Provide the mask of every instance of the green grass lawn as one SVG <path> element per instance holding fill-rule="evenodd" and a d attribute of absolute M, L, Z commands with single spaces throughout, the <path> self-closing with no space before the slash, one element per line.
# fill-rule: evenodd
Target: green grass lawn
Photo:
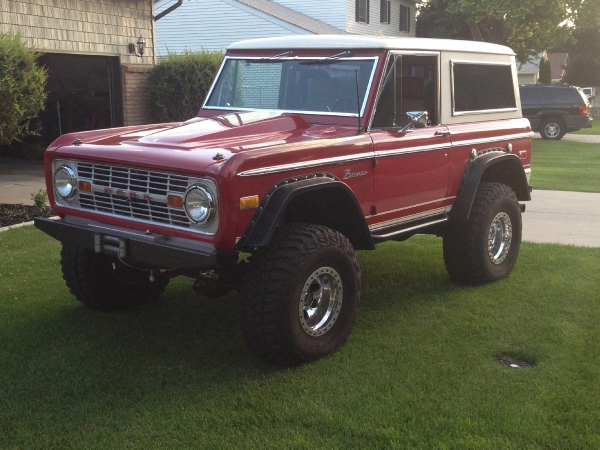
<path fill-rule="evenodd" d="M 550 141 L 536 139 L 532 141 L 532 159 L 531 166 L 532 170 L 531 183 L 534 189 L 591 192 L 600 192 L 600 144 L 596 144 L 562 141 Z"/>
<path fill-rule="evenodd" d="M 573 133 L 577 134 L 598 135 L 600 135 L 600 118 L 594 118 L 594 120 L 591 128 L 585 128 L 580 130 L 576 132 Z"/>
<path fill-rule="evenodd" d="M 122 313 L 100 313 L 83 308 L 69 293 L 60 277 L 59 244 L 30 226 L 0 233 L 0 449 L 180 449 L 263 449 L 470 448 L 493 449 L 555 448 L 566 449 L 600 448 L 600 301 L 600 249 L 524 243 L 515 271 L 508 280 L 476 288 L 460 287 L 450 282 L 444 270 L 440 238 L 418 236 L 402 243 L 385 243 L 374 252 L 359 253 L 363 274 L 363 290 L 360 310 L 353 334 L 339 353 L 316 363 L 292 369 L 280 369 L 264 365 L 247 352 L 241 339 L 238 321 L 239 297 L 236 293 L 215 301 L 200 297 L 191 292 L 191 280 L 176 279 L 157 303 Z M 502 355 L 536 362 L 536 368 L 513 369 L 496 364 L 495 358 Z"/>

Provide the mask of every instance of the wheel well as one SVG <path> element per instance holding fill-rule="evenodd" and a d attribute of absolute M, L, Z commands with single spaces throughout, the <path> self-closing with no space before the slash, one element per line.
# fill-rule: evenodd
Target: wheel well
<path fill-rule="evenodd" d="M 341 233 L 349 239 L 355 249 L 372 249 L 372 243 L 362 212 L 358 210 L 355 202 L 342 189 L 328 188 L 313 192 L 300 194 L 293 198 L 287 206 L 283 216 L 282 223 L 308 223 L 325 226 Z"/>
<path fill-rule="evenodd" d="M 529 200 L 529 187 L 523 183 L 523 178 L 521 173 L 522 169 L 521 167 L 516 167 L 515 161 L 505 160 L 494 164 L 487 168 L 481 177 L 480 182 L 495 182 L 502 183 L 509 186 L 516 193 L 518 200 Z"/>
<path fill-rule="evenodd" d="M 553 114 L 554 115 L 550 115 L 542 116 L 540 124 L 540 126 L 546 122 L 551 120 L 559 123 L 564 124 L 565 122 L 563 117 L 559 115 Z"/>

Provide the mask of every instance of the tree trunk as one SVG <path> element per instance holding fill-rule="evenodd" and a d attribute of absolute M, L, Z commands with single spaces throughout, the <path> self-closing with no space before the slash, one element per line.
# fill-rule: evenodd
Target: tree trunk
<path fill-rule="evenodd" d="M 473 39 L 477 41 L 484 41 L 484 39 L 479 28 L 478 23 L 472 20 L 468 20 L 467 23 L 471 32 Z"/>

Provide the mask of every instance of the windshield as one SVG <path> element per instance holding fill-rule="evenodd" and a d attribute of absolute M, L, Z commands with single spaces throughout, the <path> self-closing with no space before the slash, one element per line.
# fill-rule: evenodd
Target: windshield
<path fill-rule="evenodd" d="M 311 59 L 276 60 L 265 58 L 227 58 L 204 108 L 246 110 L 275 110 L 279 111 L 354 116 L 364 111 L 366 96 L 374 74 L 377 58 Z"/>

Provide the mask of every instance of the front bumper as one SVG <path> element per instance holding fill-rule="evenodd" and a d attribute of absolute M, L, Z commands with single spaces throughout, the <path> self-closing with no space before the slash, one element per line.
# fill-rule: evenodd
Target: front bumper
<path fill-rule="evenodd" d="M 74 218 L 62 219 L 50 219 L 35 217 L 34 224 L 37 228 L 64 244 L 76 246 L 94 251 L 100 254 L 109 254 L 134 263 L 146 265 L 150 267 L 169 269 L 202 268 L 214 267 L 217 262 L 217 252 L 214 246 L 208 243 L 131 229 L 88 220 Z"/>

